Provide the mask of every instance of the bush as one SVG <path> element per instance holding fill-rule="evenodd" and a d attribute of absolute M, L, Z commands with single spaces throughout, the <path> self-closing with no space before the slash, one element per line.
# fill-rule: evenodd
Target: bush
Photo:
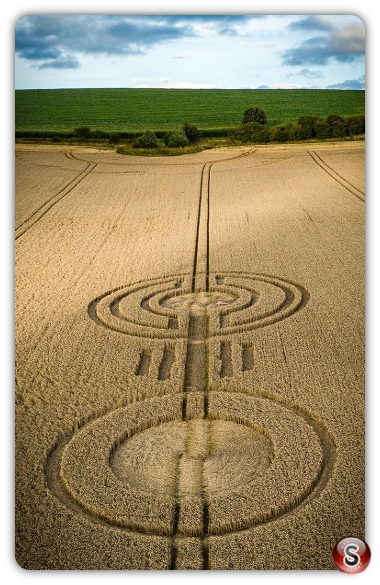
<path fill-rule="evenodd" d="M 270 141 L 270 132 L 269 128 L 265 125 L 262 125 L 260 130 L 257 134 L 257 143 L 266 143 Z"/>
<path fill-rule="evenodd" d="M 345 118 L 347 134 L 349 135 L 353 135 L 364 134 L 365 132 L 365 116 L 363 115 L 359 115 L 355 116 L 352 116 Z"/>
<path fill-rule="evenodd" d="M 155 133 L 149 130 L 146 130 L 133 144 L 133 148 L 138 148 L 153 149 L 158 147 L 159 145 L 159 141 Z"/>
<path fill-rule="evenodd" d="M 89 138 L 91 135 L 91 130 L 90 128 L 86 126 L 81 126 L 83 127 L 76 128 L 74 131 L 75 135 L 80 138 Z"/>
<path fill-rule="evenodd" d="M 253 106 L 251 107 L 246 109 L 244 113 L 243 120 L 243 125 L 247 124 L 248 123 L 253 123 L 253 122 L 265 125 L 267 124 L 267 118 L 265 112 L 258 106 Z"/>
<path fill-rule="evenodd" d="M 289 141 L 295 141 L 300 140 L 300 134 L 302 129 L 303 128 L 297 125 L 299 124 L 292 124 L 288 132 L 288 137 Z"/>
<path fill-rule="evenodd" d="M 343 137 L 347 135 L 346 123 L 345 123 L 343 119 L 333 122 L 333 137 Z"/>
<path fill-rule="evenodd" d="M 314 134 L 313 128 L 310 126 L 303 126 L 298 125 L 298 139 L 301 140 L 308 140 L 312 138 Z"/>
<path fill-rule="evenodd" d="M 315 130 L 315 134 L 316 138 L 323 139 L 325 139 L 331 137 L 331 132 L 329 124 L 325 121 L 318 121 L 320 120 L 316 121 L 314 126 Z"/>
<path fill-rule="evenodd" d="M 196 142 L 200 139 L 201 135 L 200 131 L 199 130 L 195 125 L 187 123 L 184 123 L 182 128 L 189 142 L 192 143 Z"/>
<path fill-rule="evenodd" d="M 247 123 L 243 125 L 241 133 L 241 140 L 242 142 L 246 142 L 253 143 L 257 141 L 257 137 L 262 127 L 261 123 L 255 122 L 247 122 Z"/>
<path fill-rule="evenodd" d="M 109 133 L 102 130 L 96 129 L 98 130 L 94 130 L 91 134 L 93 138 L 98 139 L 104 139 L 109 138 Z"/>
<path fill-rule="evenodd" d="M 316 130 L 315 123 L 323 120 L 319 117 L 313 116 L 301 116 L 298 121 L 298 125 L 302 127 L 307 135 L 306 137 L 301 139 L 315 138 L 316 134 Z"/>
<path fill-rule="evenodd" d="M 175 148 L 187 146 L 189 144 L 189 140 L 184 131 L 180 130 L 178 131 L 174 131 L 167 133 L 164 137 L 164 141 L 166 145 L 170 148 Z"/>
<path fill-rule="evenodd" d="M 334 122 L 343 120 L 342 119 L 342 117 L 338 115 L 334 114 L 330 114 L 326 119 L 327 124 L 332 127 Z"/>
<path fill-rule="evenodd" d="M 209 129 L 203 129 L 201 135 L 202 133 L 202 137 L 227 137 L 229 134 L 230 129 L 228 128 L 211 128 Z"/>
<path fill-rule="evenodd" d="M 109 135 L 109 143 L 112 144 L 119 144 L 120 142 L 120 134 L 115 132 Z"/>
<path fill-rule="evenodd" d="M 287 142 L 289 139 L 289 125 L 287 126 L 281 125 L 283 126 L 274 127 L 270 129 L 270 139 L 271 141 L 280 142 Z"/>
<path fill-rule="evenodd" d="M 242 128 L 244 127 L 236 127 L 228 130 L 228 138 L 234 141 L 241 141 L 242 137 Z"/>

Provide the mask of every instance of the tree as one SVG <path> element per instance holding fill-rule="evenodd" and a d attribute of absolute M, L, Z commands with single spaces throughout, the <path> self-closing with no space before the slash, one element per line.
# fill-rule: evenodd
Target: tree
<path fill-rule="evenodd" d="M 338 120 L 333 123 L 333 137 L 343 137 L 347 135 L 347 129 L 345 121 L 343 119 L 339 120 Z"/>
<path fill-rule="evenodd" d="M 320 120 L 316 121 L 314 126 L 315 128 L 315 134 L 316 138 L 323 139 L 325 139 L 331 137 L 330 128 L 329 124 L 325 121 L 318 121 Z"/>
<path fill-rule="evenodd" d="M 240 136 L 241 142 L 254 143 L 260 143 L 269 141 L 269 131 L 268 127 L 264 125 L 257 122 L 248 122 L 242 126 Z"/>
<path fill-rule="evenodd" d="M 338 115 L 334 114 L 329 114 L 331 115 L 327 116 L 326 122 L 332 127 L 333 123 L 337 121 L 341 121 L 342 119 L 342 117 Z"/>
<path fill-rule="evenodd" d="M 267 123 L 267 118 L 265 112 L 258 106 L 253 106 L 251 107 L 246 109 L 244 113 L 243 120 L 243 125 L 247 124 L 248 123 L 255 122 L 264 125 L 268 124 Z"/>
<path fill-rule="evenodd" d="M 189 144 L 189 140 L 187 136 L 183 130 L 178 130 L 180 131 L 174 131 L 170 133 L 168 133 L 165 137 L 165 144 L 170 148 L 183 147 L 188 145 Z"/>
<path fill-rule="evenodd" d="M 76 135 L 80 138 L 89 138 L 91 135 L 91 130 L 89 127 L 85 126 L 81 126 L 81 127 L 75 129 L 74 131 Z"/>
<path fill-rule="evenodd" d="M 359 115 L 355 116 L 350 116 L 345 119 L 347 131 L 348 135 L 353 135 L 364 134 L 365 132 L 365 116 L 363 115 Z"/>
<path fill-rule="evenodd" d="M 115 145 L 120 143 L 120 134 L 116 132 L 114 132 L 109 135 L 109 143 L 111 144 L 115 144 Z"/>
<path fill-rule="evenodd" d="M 323 120 L 319 117 L 305 115 L 307 116 L 301 116 L 298 121 L 298 125 L 302 127 L 307 135 L 306 139 L 309 138 L 314 138 L 316 135 L 316 129 L 315 125 L 317 121 L 321 121 Z"/>
<path fill-rule="evenodd" d="M 133 145 L 135 148 L 139 148 L 152 149 L 157 148 L 159 145 L 159 141 L 155 133 L 150 130 L 146 130 L 141 136 L 137 138 L 137 139 Z"/>
<path fill-rule="evenodd" d="M 270 135 L 270 140 L 276 142 L 287 142 L 289 139 L 289 130 L 291 126 L 292 125 L 283 125 L 271 128 Z"/>
<path fill-rule="evenodd" d="M 183 130 L 188 139 L 190 143 L 196 142 L 200 139 L 201 135 L 201 134 L 197 126 L 189 123 L 184 123 L 183 126 Z"/>

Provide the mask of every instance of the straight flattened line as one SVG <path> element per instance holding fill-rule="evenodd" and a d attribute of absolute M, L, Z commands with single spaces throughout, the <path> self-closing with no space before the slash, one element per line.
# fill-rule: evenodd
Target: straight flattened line
<path fill-rule="evenodd" d="M 192 292 L 195 293 L 195 285 L 197 268 L 198 254 L 199 241 L 200 227 L 201 211 L 202 203 L 202 192 L 203 188 L 204 172 L 205 168 L 208 163 L 205 163 L 202 168 L 201 174 L 200 187 L 200 191 L 198 203 L 197 221 L 196 232 L 195 246 L 193 263 L 192 284 Z"/>
<path fill-rule="evenodd" d="M 319 160 L 325 165 L 334 173 L 344 181 L 347 183 L 364 196 L 365 196 L 365 192 L 360 189 L 341 175 L 330 165 L 324 161 L 320 155 L 315 151 L 312 151 Z"/>
<path fill-rule="evenodd" d="M 220 344 L 220 359 L 221 363 L 220 378 L 231 378 L 233 375 L 232 349 L 232 345 L 230 341 L 222 341 Z"/>
<path fill-rule="evenodd" d="M 16 231 L 20 229 L 23 225 L 29 221 L 41 210 L 51 201 L 69 187 L 73 183 L 84 173 L 89 169 L 90 163 L 87 163 L 88 166 L 83 170 L 81 171 L 63 187 L 48 200 L 46 201 L 37 209 L 26 219 L 17 227 Z M 54 168 L 50 165 L 43 165 L 52 168 Z"/>
<path fill-rule="evenodd" d="M 328 169 L 331 169 L 321 160 L 323 159 L 318 160 L 317 156 L 315 156 L 313 151 L 307 151 L 316 164 L 326 173 L 339 184 L 352 194 L 363 203 L 365 203 L 365 199 L 362 195 L 355 192 L 349 187 L 347 186 L 348 182 L 340 177 L 336 172 Z"/>
<path fill-rule="evenodd" d="M 243 372 L 253 370 L 254 366 L 253 342 L 243 342 L 242 345 L 242 366 Z"/>
<path fill-rule="evenodd" d="M 206 233 L 206 292 L 209 292 L 210 287 L 209 283 L 210 279 L 210 193 L 211 175 L 211 171 L 213 164 L 211 162 L 208 172 L 207 195 L 207 210 Z"/>
<path fill-rule="evenodd" d="M 17 240 L 30 229 L 55 205 L 64 197 L 70 193 L 77 185 L 95 169 L 97 163 L 91 163 L 91 168 L 88 167 L 83 171 L 64 188 L 53 196 L 49 201 L 45 203 L 17 228 L 15 240 Z"/>
<path fill-rule="evenodd" d="M 183 386 L 182 421 L 187 421 L 187 394 L 193 390 L 199 390 L 204 393 L 203 418 L 206 419 L 208 415 L 209 369 L 208 343 L 209 331 L 209 324 L 207 315 L 197 316 L 192 315 L 189 319 L 186 356 Z M 192 292 L 195 293 L 197 272 L 200 233 L 205 170 L 207 168 L 206 206 L 206 277 L 205 284 L 207 293 L 209 289 L 209 222 L 210 200 L 210 173 L 212 164 L 207 167 L 206 163 L 202 168 L 200 186 L 194 257 L 192 280 Z M 173 521 L 173 536 L 170 567 L 171 571 L 177 569 L 177 558 L 178 552 L 176 538 L 178 531 L 180 511 L 179 488 L 179 475 L 180 457 L 178 461 L 176 496 L 176 506 Z M 209 569 L 208 550 L 208 543 L 204 541 L 208 528 L 208 503 L 204 495 L 203 500 L 203 569 Z M 199 372 L 204 372 L 205 376 L 198 379 Z"/>
<path fill-rule="evenodd" d="M 159 381 L 169 380 L 171 375 L 171 370 L 173 365 L 175 361 L 175 349 L 169 345 L 165 345 L 163 352 L 162 358 L 159 366 L 158 377 Z"/>
<path fill-rule="evenodd" d="M 151 353 L 144 350 L 142 350 L 137 368 L 136 367 L 135 374 L 137 376 L 144 376 L 148 374 L 151 361 Z"/>

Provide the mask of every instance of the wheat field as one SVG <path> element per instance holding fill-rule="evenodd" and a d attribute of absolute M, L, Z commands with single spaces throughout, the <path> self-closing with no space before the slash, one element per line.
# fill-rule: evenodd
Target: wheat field
<path fill-rule="evenodd" d="M 16 158 L 16 560 L 26 569 L 256 569 L 332 570 L 331 551 L 336 541 L 349 533 L 364 539 L 364 142 L 211 149 L 194 155 L 155 159 L 124 156 L 89 148 L 17 146 Z"/>

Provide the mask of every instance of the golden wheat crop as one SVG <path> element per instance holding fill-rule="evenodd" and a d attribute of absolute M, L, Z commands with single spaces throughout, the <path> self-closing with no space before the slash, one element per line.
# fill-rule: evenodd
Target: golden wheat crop
<path fill-rule="evenodd" d="M 363 142 L 213 150 L 176 158 L 136 158 L 88 149 L 17 147 L 16 166 L 16 559 L 22 567 L 35 569 L 332 569 L 331 550 L 338 539 L 350 533 L 364 538 L 364 148 Z"/>

